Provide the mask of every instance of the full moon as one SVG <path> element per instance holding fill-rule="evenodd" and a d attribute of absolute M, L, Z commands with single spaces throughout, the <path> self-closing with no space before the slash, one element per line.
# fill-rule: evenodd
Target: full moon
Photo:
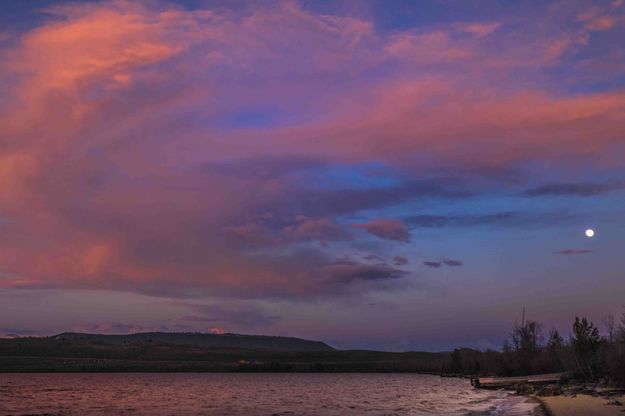
<path fill-rule="evenodd" d="M 588 229 L 585 231 L 585 235 L 590 238 L 594 236 L 595 233 L 593 229 Z"/>

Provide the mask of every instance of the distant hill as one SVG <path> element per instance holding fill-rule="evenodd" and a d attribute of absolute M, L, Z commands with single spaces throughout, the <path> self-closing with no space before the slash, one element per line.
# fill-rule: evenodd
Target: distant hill
<path fill-rule="evenodd" d="M 228 334 L 166 333 L 155 332 L 124 335 L 108 335 L 73 333 L 64 333 L 50 337 L 36 337 L 0 338 L 0 372 L 178 372 L 182 371 L 205 372 L 419 372 L 439 373 L 449 364 L 451 353 L 409 352 L 400 353 L 357 350 L 337 350 L 322 342 L 285 337 Z"/>
<path fill-rule="evenodd" d="M 259 350 L 282 352 L 321 352 L 334 351 L 335 349 L 322 342 L 289 337 L 229 334 L 182 333 L 149 332 L 124 335 L 108 335 L 65 332 L 50 338 L 58 340 L 74 341 L 107 345 L 123 345 L 139 343 L 154 343 L 172 345 L 179 345 L 221 349 L 236 349 Z"/>

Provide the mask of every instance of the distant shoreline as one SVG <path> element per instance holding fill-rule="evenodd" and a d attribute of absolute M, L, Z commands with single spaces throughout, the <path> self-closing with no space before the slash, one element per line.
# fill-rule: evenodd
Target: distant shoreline
<path fill-rule="evenodd" d="M 52 337 L 0 339 L 0 372 L 260 372 L 404 372 L 440 374 L 451 357 L 451 352 L 407 352 L 401 353 L 359 350 L 337 350 L 321 342 L 294 338 L 238 335 L 234 334 L 144 333 L 125 335 L 106 335 L 66 333 Z"/>

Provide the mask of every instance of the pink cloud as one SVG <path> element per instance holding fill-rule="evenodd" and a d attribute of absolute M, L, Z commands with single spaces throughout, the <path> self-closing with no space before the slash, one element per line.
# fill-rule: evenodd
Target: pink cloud
<path fill-rule="evenodd" d="M 474 24 L 469 24 L 464 26 L 464 30 L 469 33 L 478 36 L 486 36 L 491 34 L 495 32 L 501 25 L 500 23 L 476 23 Z"/>
<path fill-rule="evenodd" d="M 610 6 L 604 7 L 595 6 L 581 12 L 577 16 L 577 20 L 584 23 L 584 29 L 590 31 L 606 31 L 615 28 L 616 26 L 625 24 L 625 14 L 623 10 L 623 4 L 619 1 L 614 1 Z"/>
<path fill-rule="evenodd" d="M 401 266 L 406 265 L 410 262 L 409 261 L 406 257 L 400 256 L 395 256 L 393 259 L 393 261 L 396 266 Z"/>
<path fill-rule="evenodd" d="M 288 239 L 303 240 L 310 240 L 325 241 L 342 240 L 351 239 L 350 235 L 338 225 L 334 222 L 327 218 L 320 218 L 314 219 L 303 216 L 298 216 L 296 219 L 297 223 L 286 227 L 281 231 Z"/>
<path fill-rule="evenodd" d="M 395 219 L 376 219 L 367 223 L 354 225 L 354 227 L 363 229 L 369 233 L 383 239 L 405 242 L 410 242 L 410 234 L 407 228 L 403 222 Z"/>
<path fill-rule="evenodd" d="M 348 292 L 355 281 L 393 281 L 401 275 L 391 267 L 335 263 L 336 254 L 306 244 L 316 241 L 349 241 L 356 236 L 342 228 L 334 213 L 324 212 L 323 197 L 349 214 L 376 206 L 375 193 L 326 193 L 296 168 L 313 168 L 315 160 L 344 164 L 378 161 L 418 176 L 439 168 L 479 169 L 506 168 L 524 161 L 558 163 L 580 155 L 588 163 L 622 166 L 623 159 L 612 149 L 622 146 L 625 94 L 620 90 L 570 94 L 540 84 L 540 70 L 561 63 L 565 56 L 582 47 L 588 31 L 609 29 L 602 12 L 578 19 L 574 31 L 528 33 L 500 30 L 507 22 L 441 26 L 389 34 L 376 31 L 373 21 L 316 14 L 290 2 L 270 7 L 251 7 L 243 13 L 214 10 L 189 10 L 173 6 L 154 7 L 150 2 L 113 1 L 51 8 L 52 17 L 3 48 L 0 58 L 0 136 L 4 138 L 0 155 L 0 214 L 10 220 L 3 226 L 0 244 L 1 287 L 93 287 L 183 296 L 193 293 L 217 293 L 243 297 L 310 296 Z M 250 108 L 256 111 L 276 108 L 286 121 L 252 128 L 245 124 L 223 127 L 218 122 Z M 403 223 L 393 219 L 379 219 L 356 227 L 383 239 L 408 242 L 411 236 Z M 250 168 L 227 171 L 222 166 L 240 160 Z M 275 172 L 257 168 L 266 157 L 272 166 L 284 163 Z M 533 82 L 515 84 L 516 70 Z M 416 155 L 425 155 L 429 163 L 413 164 Z M 381 196 L 402 202 L 402 195 L 395 193 Z M 269 250 L 276 245 L 285 249 L 280 256 Z M 302 207 L 294 197 L 311 196 Z M 517 39 L 519 48 L 506 48 Z M 270 219 L 258 217 L 276 211 Z"/>
<path fill-rule="evenodd" d="M 185 330 L 178 327 L 160 326 L 152 326 L 132 325 L 115 322 L 101 322 L 99 323 L 75 326 L 72 331 L 78 332 L 104 334 L 127 334 L 149 332 L 179 332 Z"/>

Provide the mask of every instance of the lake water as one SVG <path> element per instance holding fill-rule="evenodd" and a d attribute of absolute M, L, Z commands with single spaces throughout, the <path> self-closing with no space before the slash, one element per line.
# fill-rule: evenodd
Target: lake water
<path fill-rule="evenodd" d="M 121 373 L 117 374 L 0 374 L 0 415 L 148 415 L 152 416 L 171 415 L 295 416 L 300 415 L 332 416 L 415 415 L 538 415 L 537 405 L 523 398 L 512 396 L 506 393 L 472 389 L 468 380 L 433 376 L 409 374 L 267 374 L 161 373 L 155 374 Z"/>

